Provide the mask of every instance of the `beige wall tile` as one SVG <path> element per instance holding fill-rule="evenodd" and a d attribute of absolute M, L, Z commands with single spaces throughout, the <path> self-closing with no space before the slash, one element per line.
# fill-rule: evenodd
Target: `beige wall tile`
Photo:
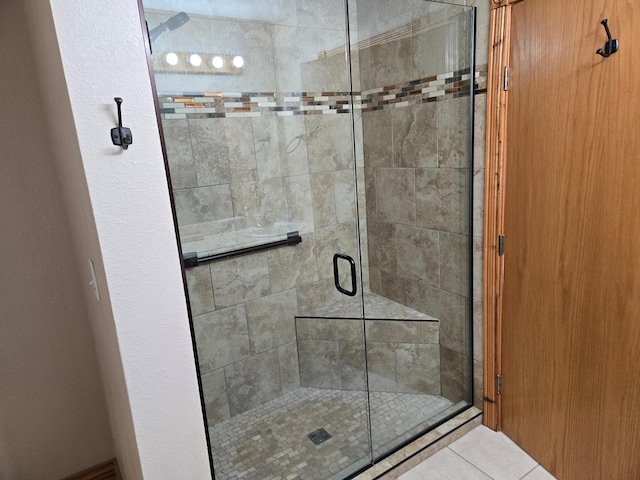
<path fill-rule="evenodd" d="M 233 364 L 225 368 L 225 374 L 229 403 L 230 415 L 234 416 L 274 399 L 282 395 L 278 354 L 278 350 L 274 349 Z"/>
<path fill-rule="evenodd" d="M 186 276 L 189 294 L 189 299 L 192 315 L 196 316 L 213 311 L 215 308 L 210 270 L 208 265 L 198 266 L 200 267 L 191 268 L 186 270 Z"/>
<path fill-rule="evenodd" d="M 233 363 L 249 357 L 250 353 L 249 342 L 249 335 L 245 306 L 241 304 L 236 306 L 193 317 L 193 323 L 201 371 L 205 373 L 222 368 Z"/>
<path fill-rule="evenodd" d="M 196 224 L 220 220 L 232 217 L 233 213 L 230 190 L 229 185 L 219 185 L 215 186 L 203 187 L 174 191 L 174 196 L 178 220 L 178 224 L 182 227 L 186 225 Z"/>
<path fill-rule="evenodd" d="M 469 229 L 468 213 L 469 209 L 469 169 L 432 168 L 416 169 L 416 198 L 417 224 L 422 227 L 454 233 L 467 233 Z"/>
<path fill-rule="evenodd" d="M 440 231 L 440 252 L 441 278 L 440 287 L 444 290 L 461 295 L 468 296 L 469 292 L 469 243 L 473 239 L 465 235 L 451 234 Z"/>
<path fill-rule="evenodd" d="M 297 344 L 296 341 L 288 344 L 280 346 L 278 351 L 281 385 L 283 395 L 292 391 L 299 387 L 300 387 L 300 379 Z"/>
<path fill-rule="evenodd" d="M 307 115 L 305 121 L 309 158 L 309 171 L 314 173 L 353 168 L 354 163 L 352 143 L 352 135 L 351 120 L 349 115 Z"/>
<path fill-rule="evenodd" d="M 214 297 L 217 307 L 222 308 L 234 305 L 268 295 L 270 291 L 270 285 L 267 259 L 266 254 L 255 254 L 247 256 L 234 258 L 211 264 L 211 272 L 214 290 Z"/>
<path fill-rule="evenodd" d="M 257 180 L 257 172 L 252 125 L 250 118 L 225 118 L 221 119 L 195 119 L 189 120 L 194 161 L 199 186 L 217 185 L 235 182 L 252 181 Z"/>
<path fill-rule="evenodd" d="M 437 103 L 428 103 L 424 104 L 410 105 L 404 108 L 396 108 L 391 112 L 393 139 L 393 162 L 395 167 L 436 167 L 438 163 L 438 110 Z M 384 128 L 389 129 L 388 124 Z"/>
<path fill-rule="evenodd" d="M 362 320 L 356 319 L 342 319 L 320 318 L 310 319 L 310 335 L 312 340 L 335 340 L 345 342 L 350 342 L 363 343 L 363 329 Z"/>
<path fill-rule="evenodd" d="M 173 189 L 193 188 L 197 186 L 197 182 L 188 123 L 187 119 L 181 120 L 168 120 L 164 119 L 162 123 L 162 128 L 165 140 L 166 151 L 171 173 L 171 183 Z"/>
<path fill-rule="evenodd" d="M 388 109 L 384 109 L 376 111 L 366 112 L 362 113 L 363 146 L 364 154 L 366 161 L 366 167 L 370 168 L 377 167 L 393 167 L 392 131 L 392 112 Z"/>
<path fill-rule="evenodd" d="M 385 392 L 397 392 L 397 388 L 396 352 L 392 345 L 388 343 L 376 342 L 371 342 L 367 344 L 367 372 L 370 391 Z"/>
<path fill-rule="evenodd" d="M 341 378 L 339 356 L 339 345 L 337 341 L 301 340 L 298 344 L 300 363 L 300 379 L 302 387 L 341 389 Z"/>
<path fill-rule="evenodd" d="M 380 220 L 384 221 L 409 225 L 415 225 L 416 219 L 415 186 L 415 169 L 409 168 L 381 168 L 376 170 L 375 180 L 377 211 L 377 215 Z"/>
<path fill-rule="evenodd" d="M 270 283 L 272 292 L 277 292 L 289 289 L 294 287 L 313 283 L 319 280 L 316 256 L 315 253 L 315 235 L 312 233 L 301 235 L 301 243 L 291 247 L 274 249 L 267 252 Z"/>
<path fill-rule="evenodd" d="M 294 318 L 297 313 L 297 300 L 295 290 L 291 289 L 287 291 L 246 302 L 246 311 L 250 345 L 252 355 L 296 341 Z"/>
<path fill-rule="evenodd" d="M 339 346 L 340 350 L 339 355 L 340 366 L 341 386 L 342 390 L 357 390 L 364 391 L 366 387 L 365 356 L 365 347 L 363 342 L 348 342 L 340 341 Z"/>
<path fill-rule="evenodd" d="M 397 263 L 396 249 L 397 245 L 396 234 L 395 232 L 396 228 L 395 224 L 368 220 L 368 237 L 369 259 L 370 267 L 387 272 L 395 272 Z"/>
<path fill-rule="evenodd" d="M 210 425 L 230 419 L 230 412 L 226 386 L 225 379 L 224 370 L 221 369 L 202 375 L 202 386 L 206 412 L 207 420 Z"/>
<path fill-rule="evenodd" d="M 440 285 L 440 264 L 438 260 L 440 252 L 440 237 L 438 231 L 408 226 L 398 225 L 396 229 L 397 241 L 397 273 L 403 277 L 413 280 L 418 280 L 427 284 L 435 286 Z"/>
<path fill-rule="evenodd" d="M 409 393 L 422 393 L 436 395 L 440 395 L 441 391 L 440 378 L 440 358 L 439 356 L 440 346 L 432 344 L 405 344 L 397 344 L 395 350 L 396 356 L 397 386 L 398 392 Z"/>
<path fill-rule="evenodd" d="M 438 146 L 439 166 L 453 168 L 467 168 L 469 163 L 470 144 L 469 140 L 470 128 L 470 103 L 468 97 L 462 97 L 454 99 L 438 102 Z"/>
<path fill-rule="evenodd" d="M 313 209 L 314 225 L 315 229 L 337 224 L 336 201 L 334 183 L 334 172 L 324 172 L 310 175 L 311 192 L 313 204 Z"/>

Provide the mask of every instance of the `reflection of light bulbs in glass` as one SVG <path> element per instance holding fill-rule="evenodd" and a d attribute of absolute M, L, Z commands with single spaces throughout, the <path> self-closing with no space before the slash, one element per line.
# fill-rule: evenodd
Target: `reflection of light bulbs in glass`
<path fill-rule="evenodd" d="M 200 66 L 202 63 L 202 59 L 200 55 L 196 54 L 192 54 L 189 59 L 190 64 L 196 67 Z"/>
<path fill-rule="evenodd" d="M 235 56 L 232 61 L 233 65 L 237 68 L 241 68 L 244 64 L 244 60 L 243 57 L 239 56 Z"/>
<path fill-rule="evenodd" d="M 179 60 L 178 56 L 174 53 L 171 52 L 166 55 L 165 58 L 166 63 L 172 66 L 174 66 L 178 64 Z"/>
<path fill-rule="evenodd" d="M 224 61 L 222 57 L 218 56 L 214 56 L 211 62 L 214 68 L 219 69 L 223 67 Z"/>

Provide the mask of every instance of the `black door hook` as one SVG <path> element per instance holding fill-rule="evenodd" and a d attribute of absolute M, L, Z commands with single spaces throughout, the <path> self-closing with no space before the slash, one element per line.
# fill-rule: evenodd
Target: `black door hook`
<path fill-rule="evenodd" d="M 595 52 L 605 58 L 617 52 L 619 47 L 619 43 L 618 39 L 613 39 L 607 24 L 608 19 L 603 19 L 600 23 L 604 26 L 608 39 L 605 44 L 604 49 L 599 49 Z"/>
<path fill-rule="evenodd" d="M 121 97 L 115 97 L 114 99 L 117 105 L 118 117 L 118 127 L 111 129 L 111 135 L 112 141 L 114 145 L 122 146 L 124 150 L 128 149 L 128 146 L 132 144 L 132 134 L 130 128 L 124 127 L 122 126 L 122 122 L 121 105 L 123 101 Z"/>

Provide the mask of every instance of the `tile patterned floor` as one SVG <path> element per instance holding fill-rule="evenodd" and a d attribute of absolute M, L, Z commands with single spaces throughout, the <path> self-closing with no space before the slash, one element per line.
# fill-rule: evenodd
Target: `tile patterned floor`
<path fill-rule="evenodd" d="M 507 437 L 501 433 L 495 432 L 483 426 L 479 426 L 450 445 L 436 453 L 405 473 L 399 476 L 397 480 L 548 480 L 556 479 Z"/>
<path fill-rule="evenodd" d="M 217 480 L 245 479 L 250 480 L 312 480 L 339 479 L 366 466 L 370 461 L 365 392 L 304 388 L 300 388 L 286 395 L 210 428 L 215 471 Z M 398 438 L 407 439 L 461 407 L 444 398 L 431 395 L 371 392 L 372 434 L 375 452 L 382 452 Z M 322 427 L 333 437 L 317 446 L 308 438 L 308 434 Z"/>

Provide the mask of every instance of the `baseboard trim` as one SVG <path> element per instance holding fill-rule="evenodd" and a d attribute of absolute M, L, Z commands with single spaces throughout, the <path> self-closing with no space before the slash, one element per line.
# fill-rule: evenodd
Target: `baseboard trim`
<path fill-rule="evenodd" d="M 87 469 L 67 477 L 61 480 L 122 480 L 122 478 L 115 458 L 109 460 L 93 466 Z"/>

